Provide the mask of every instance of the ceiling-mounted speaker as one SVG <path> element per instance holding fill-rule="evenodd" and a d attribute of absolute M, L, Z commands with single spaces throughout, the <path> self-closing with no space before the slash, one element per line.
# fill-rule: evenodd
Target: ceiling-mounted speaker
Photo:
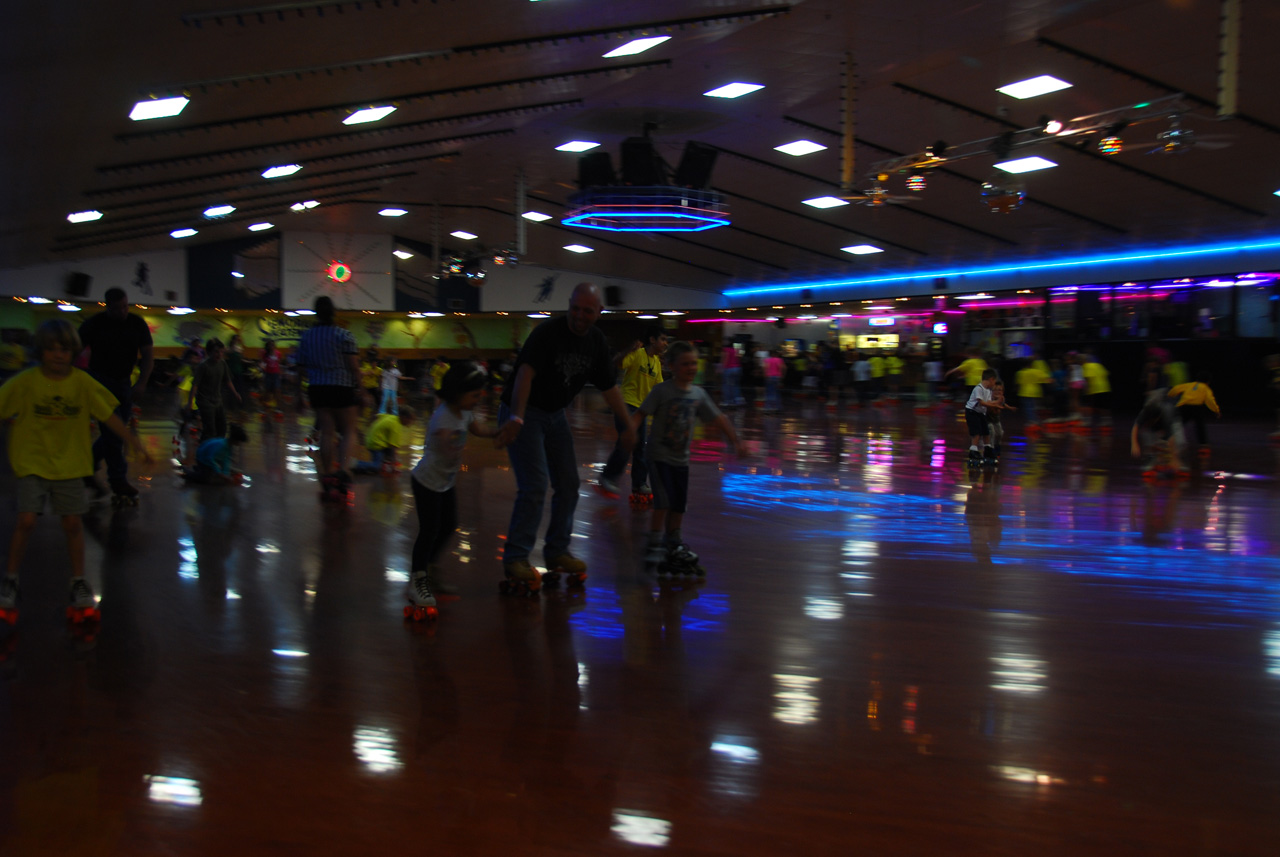
<path fill-rule="evenodd" d="M 624 302 L 622 290 L 618 285 L 607 285 L 605 288 L 605 305 L 609 307 L 615 307 L 623 305 Z"/>
<path fill-rule="evenodd" d="M 579 174 L 578 183 L 580 188 L 608 186 L 616 183 L 613 167 L 610 154 L 602 151 L 583 155 L 578 160 Z"/>
<path fill-rule="evenodd" d="M 660 186 L 666 184 L 666 167 L 649 137 L 632 137 L 624 140 L 621 149 L 622 171 L 622 184 L 635 186 Z"/>
<path fill-rule="evenodd" d="M 68 276 L 65 288 L 66 295 L 77 297 L 87 297 L 92 280 L 91 275 L 81 272 L 72 272 Z"/>
<path fill-rule="evenodd" d="M 707 189 L 711 181 L 711 175 L 718 152 L 717 148 L 690 140 L 686 145 L 675 174 L 674 185 L 694 189 Z"/>

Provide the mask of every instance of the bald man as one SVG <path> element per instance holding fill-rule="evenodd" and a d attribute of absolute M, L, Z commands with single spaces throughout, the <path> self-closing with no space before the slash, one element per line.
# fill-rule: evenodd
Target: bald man
<path fill-rule="evenodd" d="M 531 332 L 518 356 L 514 370 L 514 382 L 505 388 L 499 413 L 500 431 L 495 444 L 508 449 L 517 484 L 517 494 L 504 551 L 504 571 L 517 592 L 536 591 L 542 586 L 538 573 L 530 564 L 548 487 L 552 489 L 551 515 L 542 551 L 552 582 L 565 573 L 572 584 L 586 580 L 586 563 L 568 553 L 580 483 L 573 440 L 565 409 L 588 381 L 596 386 L 624 429 L 619 439 L 626 450 L 632 449 L 636 440 L 621 392 L 616 384 L 616 371 L 605 336 L 594 326 L 602 310 L 601 292 L 595 284 L 582 283 L 573 290 L 567 316 L 545 321 Z"/>

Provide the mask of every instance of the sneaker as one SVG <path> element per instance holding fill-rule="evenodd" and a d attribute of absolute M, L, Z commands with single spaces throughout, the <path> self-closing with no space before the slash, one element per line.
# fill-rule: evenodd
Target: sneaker
<path fill-rule="evenodd" d="M 436 607 L 436 600 L 430 587 L 428 572 L 419 570 L 413 573 L 409 582 L 406 587 L 405 594 L 407 601 L 414 606 L 423 607 Z"/>
<path fill-rule="evenodd" d="M 17 577 L 6 576 L 0 577 L 0 610 L 12 610 L 15 608 L 19 593 L 18 581 Z"/>
<path fill-rule="evenodd" d="M 71 582 L 70 591 L 70 606 L 79 609 L 96 607 L 93 590 L 83 577 L 74 577 Z"/>
<path fill-rule="evenodd" d="M 443 581 L 440 574 L 439 566 L 432 564 L 428 569 L 426 573 L 429 587 L 433 593 L 446 594 L 455 594 L 460 590 L 457 586 Z"/>

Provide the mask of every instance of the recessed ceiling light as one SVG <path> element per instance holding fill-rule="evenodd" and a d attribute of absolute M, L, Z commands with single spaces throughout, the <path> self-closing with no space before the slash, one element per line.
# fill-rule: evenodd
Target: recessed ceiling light
<path fill-rule="evenodd" d="M 571 244 L 563 246 L 563 249 L 579 254 L 584 253 L 593 252 L 593 248 L 578 244 Z"/>
<path fill-rule="evenodd" d="M 636 39 L 626 43 L 603 55 L 603 57 L 608 58 L 638 54 L 669 40 L 672 36 L 656 36 Z"/>
<path fill-rule="evenodd" d="M 246 277 L 242 272 L 232 271 L 231 274 L 232 277 L 241 279 Z"/>
<path fill-rule="evenodd" d="M 71 223 L 77 223 L 93 221 L 100 219 L 103 215 L 101 211 L 94 210 L 85 211 L 67 214 L 67 220 Z M 1280 194 L 1280 190 L 1276 193 Z"/>
<path fill-rule="evenodd" d="M 188 307 L 171 306 L 167 311 L 168 314 L 175 315 L 184 315 L 194 313 L 195 309 Z"/>
<path fill-rule="evenodd" d="M 706 96 L 731 99 L 740 97 L 747 94 L 763 89 L 763 85 L 750 83 L 734 82 L 711 90 L 703 93 Z"/>
<path fill-rule="evenodd" d="M 256 223 L 248 226 L 248 230 L 254 232 L 267 230 L 268 229 L 273 228 L 273 224 L 268 222 L 264 222 L 260 223 Z"/>
<path fill-rule="evenodd" d="M 636 316 L 638 319 L 647 320 L 653 320 L 658 318 L 658 316 L 653 314 L 641 314 Z"/>
<path fill-rule="evenodd" d="M 162 99 L 150 99 L 136 103 L 129 114 L 130 119 L 137 121 L 174 116 L 179 114 L 189 102 L 188 98 L 180 96 Z"/>
<path fill-rule="evenodd" d="M 414 254 L 401 250 L 393 250 L 393 255 L 402 260 L 406 260 L 413 257 Z"/>
<path fill-rule="evenodd" d="M 1050 75 L 1042 75 L 1036 77 L 1013 83 L 997 88 L 997 91 L 1018 99 L 1025 99 L 1071 87 L 1073 85 Z"/>
<path fill-rule="evenodd" d="M 861 244 L 859 245 L 854 245 L 841 248 L 842 251 L 857 255 L 863 255 L 884 252 L 882 248 L 868 244 Z"/>
<path fill-rule="evenodd" d="M 529 313 L 528 316 L 530 318 L 541 319 L 550 318 L 549 314 L 545 313 L 536 312 L 534 313 Z"/>
<path fill-rule="evenodd" d="M 776 151 L 782 152 L 794 156 L 800 156 L 827 149 L 828 147 L 806 139 L 802 139 L 783 145 L 774 147 Z"/>
<path fill-rule="evenodd" d="M 1280 196 L 1280 189 L 1279 189 L 1275 191 L 1274 190 L 1273 195 Z"/>
<path fill-rule="evenodd" d="M 425 317 L 444 317 L 445 313 L 439 312 L 430 311 L 428 312 L 424 312 L 423 315 Z"/>
<path fill-rule="evenodd" d="M 541 222 L 552 219 L 552 216 L 536 211 L 528 211 L 522 214 L 522 217 L 534 222 Z"/>
<path fill-rule="evenodd" d="M 396 110 L 395 106 L 388 105 L 384 106 L 369 107 L 356 111 L 343 120 L 343 124 L 348 125 L 368 123 L 380 120 Z"/>
<path fill-rule="evenodd" d="M 451 236 L 464 240 L 472 240 L 478 237 L 477 235 L 461 230 L 457 230 L 450 233 Z"/>
<path fill-rule="evenodd" d="M 1008 173 L 1022 173 L 1055 167 L 1059 164 L 1039 156 L 1031 156 L 997 163 L 992 166 Z"/>
<path fill-rule="evenodd" d="M 298 164 L 289 164 L 270 167 L 261 174 L 263 178 L 270 179 L 288 176 L 293 174 L 301 170 L 302 166 Z"/>
<path fill-rule="evenodd" d="M 39 304 L 49 304 L 53 302 L 52 300 L 44 297 L 38 296 L 31 296 L 27 299 L 30 303 Z"/>
<path fill-rule="evenodd" d="M 678 316 L 686 314 L 682 311 L 678 311 L 673 310 L 669 311 L 665 311 L 659 314 L 665 316 Z"/>
<path fill-rule="evenodd" d="M 400 217 L 406 215 L 409 211 L 399 208 L 386 208 L 379 211 L 378 214 L 387 217 Z"/>
<path fill-rule="evenodd" d="M 804 200 L 802 203 L 816 208 L 824 209 L 841 206 L 850 204 L 849 202 L 832 196 L 825 196 Z"/>
<path fill-rule="evenodd" d="M 207 218 L 216 218 L 228 215 L 235 211 L 236 207 L 225 203 L 224 205 L 214 206 L 207 209 L 202 214 Z"/>
<path fill-rule="evenodd" d="M 602 144 L 597 142 L 576 140 L 567 142 L 555 147 L 557 151 L 570 152 L 583 152 L 597 147 Z"/>
<path fill-rule="evenodd" d="M 317 207 L 320 203 L 315 200 L 307 200 L 309 201 L 299 202 L 290 206 L 292 211 L 299 212 Z"/>
<path fill-rule="evenodd" d="M 192 228 L 184 228 L 175 230 L 170 233 L 171 237 L 176 238 L 181 238 L 190 237 L 198 234 L 196 229 Z"/>
<path fill-rule="evenodd" d="M 73 304 L 64 303 L 60 303 L 57 308 L 61 311 L 68 312 L 77 312 L 81 311 L 81 307 Z"/>

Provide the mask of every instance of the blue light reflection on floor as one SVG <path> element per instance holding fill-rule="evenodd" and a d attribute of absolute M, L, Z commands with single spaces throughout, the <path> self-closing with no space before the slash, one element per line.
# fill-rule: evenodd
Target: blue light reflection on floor
<path fill-rule="evenodd" d="M 621 639 L 625 633 L 623 610 L 619 591 L 603 589 L 591 589 L 583 608 L 570 617 L 569 624 L 578 631 L 590 637 L 601 639 Z M 724 630 L 721 618 L 730 611 L 727 594 L 700 590 L 680 610 L 680 626 L 683 633 L 719 633 Z"/>
<path fill-rule="evenodd" d="M 1120 583 L 1140 596 L 1193 602 L 1235 615 L 1280 616 L 1280 558 L 1256 554 L 1259 544 L 1246 538 L 1232 540 L 1242 551 L 1223 546 L 1221 533 L 1179 528 L 1162 543 L 1142 544 L 1142 533 L 1115 528 L 1110 519 L 1129 519 L 1104 504 L 1090 501 L 1066 510 L 1059 504 L 1014 515 L 1009 508 L 1000 508 L 1000 537 L 989 560 L 995 565 L 1013 566 Z M 816 527 L 793 531 L 795 540 L 838 545 L 849 539 L 874 539 L 881 559 L 905 559 L 929 563 L 974 561 L 965 501 L 903 493 L 880 494 L 837 485 L 829 479 L 725 472 L 722 489 L 726 504 L 754 511 L 783 508 L 805 513 Z M 1130 502 L 1131 496 L 1123 495 L 1116 502 Z"/>

